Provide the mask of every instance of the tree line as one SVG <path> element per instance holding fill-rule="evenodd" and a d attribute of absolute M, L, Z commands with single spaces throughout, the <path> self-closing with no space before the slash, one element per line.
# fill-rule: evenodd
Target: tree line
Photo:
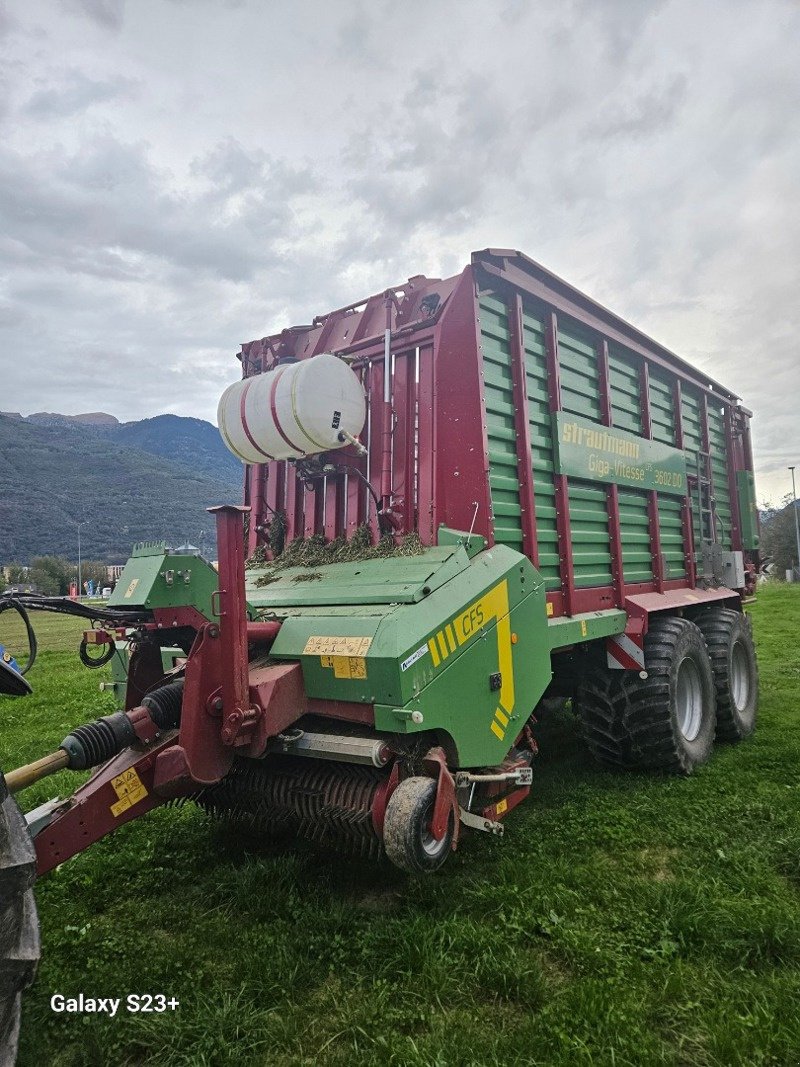
<path fill-rule="evenodd" d="M 77 564 L 63 557 L 51 555 L 34 557 L 28 567 L 12 561 L 2 568 L 5 581 L 4 587 L 22 584 L 31 584 L 39 594 L 54 596 L 69 596 L 71 584 L 78 582 L 78 569 Z M 107 565 L 101 561 L 89 560 L 81 562 L 81 578 L 84 583 L 91 580 L 95 588 L 101 588 L 115 584 L 108 578 Z"/>

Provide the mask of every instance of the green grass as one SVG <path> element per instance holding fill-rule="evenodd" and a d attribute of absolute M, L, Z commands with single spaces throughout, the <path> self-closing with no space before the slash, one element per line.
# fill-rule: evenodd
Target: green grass
<path fill-rule="evenodd" d="M 25 1065 L 141 1064 L 176 1065 L 412 1064 L 695 1065 L 786 1065 L 800 1062 L 800 650 L 800 589 L 770 586 L 753 609 L 762 675 L 761 719 L 754 739 L 740 746 L 720 746 L 709 765 L 688 781 L 615 774 L 597 769 L 584 752 L 568 713 L 538 728 L 541 751 L 530 799 L 508 819 L 503 842 L 472 834 L 437 876 L 416 883 L 388 868 L 365 866 L 300 848 L 289 851 L 231 841 L 193 807 L 158 810 L 96 845 L 41 881 L 37 889 L 45 950 L 39 976 L 25 1003 L 20 1064 Z M 40 662 L 33 672 L 34 698 L 1 701 L 0 764 L 8 768 L 49 751 L 72 725 L 110 709 L 110 700 L 97 692 L 98 673 L 84 670 L 65 652 L 47 652 L 44 638 Z M 170 1015 L 64 1018 L 49 1011 L 53 992 L 108 996 L 159 991 L 179 998 L 180 1008 Z M 79 779 L 66 773 L 22 796 L 27 808 Z"/>

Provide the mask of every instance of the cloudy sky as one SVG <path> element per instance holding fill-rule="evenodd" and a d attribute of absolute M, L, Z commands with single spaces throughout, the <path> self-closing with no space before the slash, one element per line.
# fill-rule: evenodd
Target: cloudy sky
<path fill-rule="evenodd" d="M 787 463 L 800 462 L 800 193 L 800 5 L 790 0 L 294 0 L 0 0 L 0 410 L 109 411 L 124 421 L 170 411 L 214 420 L 218 394 L 237 374 L 237 345 L 422 273 L 447 276 L 465 265 L 473 248 L 518 247 L 738 392 L 754 411 L 759 498 L 777 501 L 788 488 Z"/>

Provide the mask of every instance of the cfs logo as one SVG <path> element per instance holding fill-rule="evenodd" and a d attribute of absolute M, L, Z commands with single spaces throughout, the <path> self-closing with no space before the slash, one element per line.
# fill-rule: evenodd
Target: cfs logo
<path fill-rule="evenodd" d="M 504 580 L 468 607 L 451 622 L 447 624 L 428 641 L 428 648 L 435 668 L 492 621 L 496 620 L 498 663 L 501 685 L 498 695 L 498 705 L 489 727 L 499 740 L 504 740 L 505 735 L 515 703 L 511 631 L 509 608 L 508 581 Z"/>
<path fill-rule="evenodd" d="M 457 619 L 457 623 L 459 636 L 462 640 L 468 639 L 474 631 L 479 630 L 484 624 L 485 618 L 482 601 L 480 601 L 473 605 Z"/>

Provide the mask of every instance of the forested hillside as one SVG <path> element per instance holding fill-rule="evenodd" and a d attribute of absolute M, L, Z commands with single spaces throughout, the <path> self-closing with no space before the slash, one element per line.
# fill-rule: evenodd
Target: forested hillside
<path fill-rule="evenodd" d="M 83 557 L 114 562 L 125 561 L 134 541 L 163 538 L 175 545 L 187 540 L 203 548 L 205 555 L 215 555 L 214 522 L 204 509 L 217 503 L 241 501 L 242 466 L 227 453 L 214 427 L 200 420 L 167 416 L 115 426 L 86 425 L 64 419 L 46 423 L 0 416 L 0 563 L 28 563 L 34 555 L 58 555 L 76 559 L 78 524 L 80 520 Z"/>

